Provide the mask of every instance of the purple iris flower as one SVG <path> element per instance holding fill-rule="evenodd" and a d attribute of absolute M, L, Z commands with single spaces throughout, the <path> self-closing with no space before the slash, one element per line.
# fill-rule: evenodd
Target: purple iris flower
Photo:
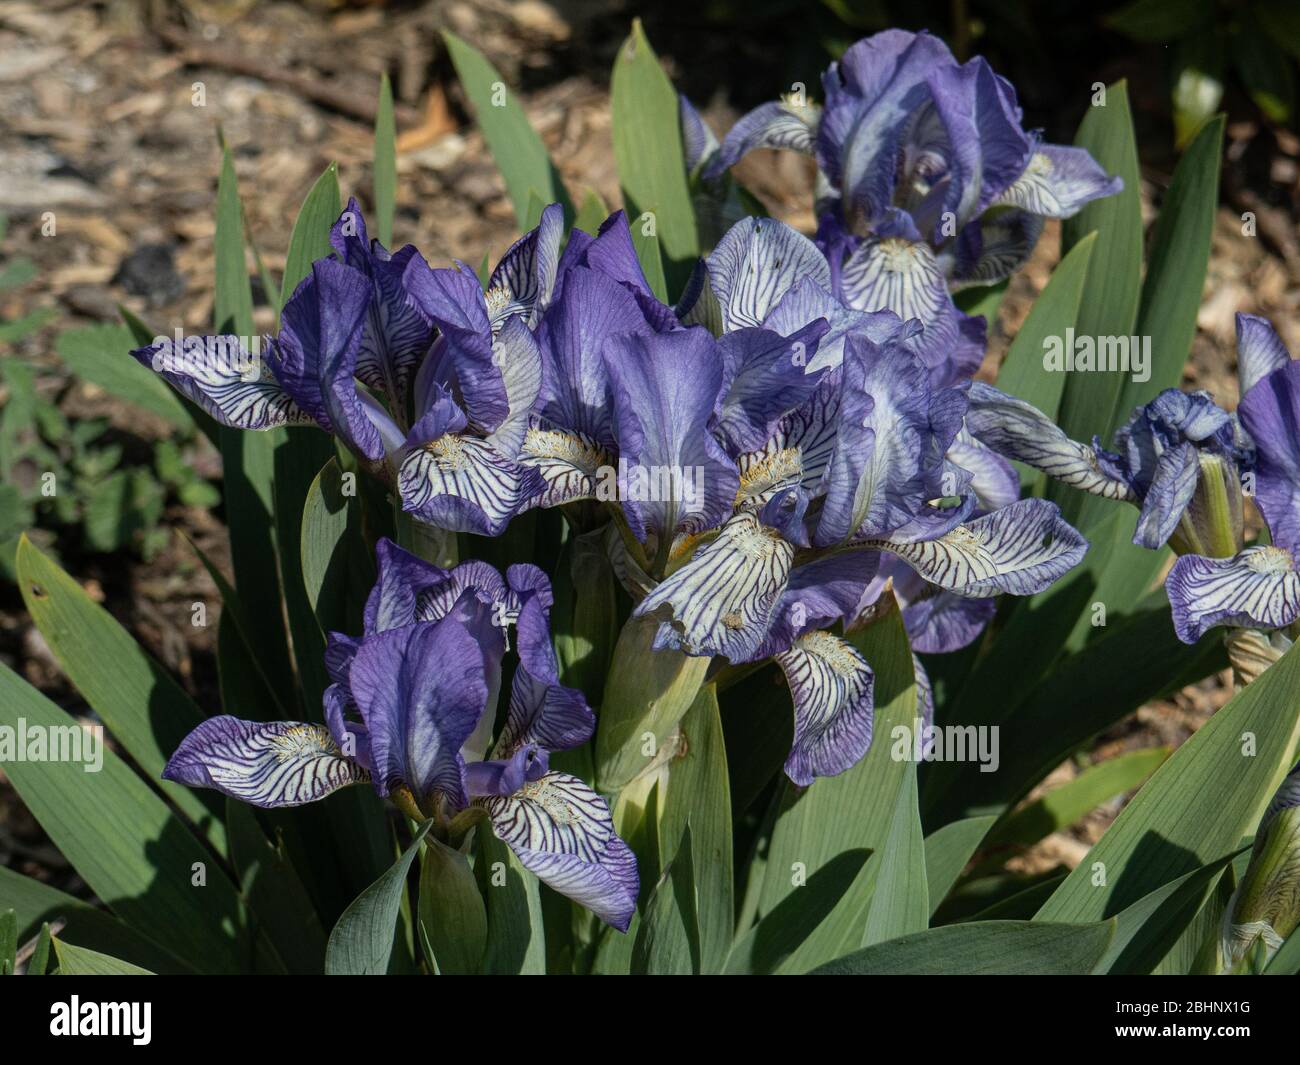
<path fill-rule="evenodd" d="M 1241 396 L 1237 414 L 1255 447 L 1254 498 L 1268 528 L 1271 543 L 1242 548 L 1239 538 L 1231 557 L 1211 557 L 1204 553 L 1189 553 L 1178 559 L 1165 582 L 1179 638 L 1194 643 L 1208 628 L 1219 625 L 1275 630 L 1289 626 L 1300 616 L 1300 578 L 1295 569 L 1300 550 L 1300 364 L 1293 361 L 1272 326 L 1263 318 L 1241 314 L 1237 315 L 1238 367 Z"/>
<path fill-rule="evenodd" d="M 818 164 L 817 200 L 818 240 L 830 263 L 835 291 L 851 307 L 868 311 L 890 309 L 904 319 L 919 318 L 932 338 L 942 337 L 958 363 L 977 359 L 983 348 L 982 325 L 957 311 L 948 290 L 971 284 L 990 284 L 1005 278 L 1029 258 L 1047 217 L 1068 218 L 1091 200 L 1119 192 L 1121 179 L 1108 177 L 1084 149 L 1044 144 L 1036 133 L 1025 132 L 1014 89 L 979 56 L 960 65 L 942 41 L 926 33 L 888 30 L 856 42 L 823 75 L 824 104 L 819 107 L 795 95 L 762 105 L 742 118 L 716 149 L 689 121 L 683 121 L 687 142 L 700 157 L 701 178 L 716 185 L 735 162 L 754 148 L 784 148 L 815 156 Z"/>
<path fill-rule="evenodd" d="M 534 565 L 512 565 L 504 578 L 488 564 L 472 561 L 444 571 L 381 539 L 378 546 L 378 580 L 367 601 L 361 638 L 330 634 L 325 661 L 333 684 L 325 691 L 325 724 L 242 721 L 225 715 L 205 721 L 185 739 L 164 768 L 164 778 L 220 792 L 261 807 L 293 806 L 320 799 L 343 786 L 365 780 L 413 817 L 432 818 L 439 827 L 466 823 L 465 812 L 489 820 L 496 835 L 509 845 L 526 868 L 615 927 L 626 931 L 636 904 L 638 877 L 634 854 L 616 834 L 605 802 L 582 780 L 549 768 L 549 754 L 584 744 L 594 731 L 594 717 L 581 692 L 560 685 L 549 629 L 550 583 Z M 512 629 L 518 655 L 504 726 L 493 736 L 504 655 Z"/>
<path fill-rule="evenodd" d="M 317 425 L 336 436 L 373 469 L 381 469 L 386 455 L 401 445 L 405 433 L 407 397 L 413 376 L 433 341 L 434 325 L 409 296 L 407 279 L 430 268 L 411 245 L 391 254 L 376 241 L 369 241 L 359 207 L 352 199 L 330 233 L 337 257 L 318 260 L 284 306 L 279 336 L 251 338 L 228 336 L 164 339 L 131 353 L 223 425 L 261 431 L 287 425 Z"/>

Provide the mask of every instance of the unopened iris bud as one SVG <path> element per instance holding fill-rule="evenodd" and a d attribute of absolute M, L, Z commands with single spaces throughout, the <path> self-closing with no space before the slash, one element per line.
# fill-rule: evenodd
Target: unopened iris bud
<path fill-rule="evenodd" d="M 1266 810 L 1257 833 L 1247 870 L 1227 909 L 1221 939 L 1221 972 L 1232 972 L 1261 942 L 1265 963 L 1300 923 L 1300 768 L 1299 764 L 1286 778 Z"/>

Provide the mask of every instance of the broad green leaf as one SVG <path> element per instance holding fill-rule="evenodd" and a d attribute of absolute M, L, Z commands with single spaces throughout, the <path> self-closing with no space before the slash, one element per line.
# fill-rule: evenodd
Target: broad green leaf
<path fill-rule="evenodd" d="M 646 732 L 654 738 L 654 751 L 661 750 L 697 695 L 710 662 L 707 656 L 689 656 L 675 650 L 653 650 L 652 645 L 658 624 L 653 618 L 633 619 L 623 626 L 616 645 L 600 708 L 595 746 L 598 790 L 608 793 L 618 792 L 646 767 L 654 756 L 646 754 Z"/>
<path fill-rule="evenodd" d="M 1190 30 L 1209 23 L 1214 15 L 1215 5 L 1214 0 L 1136 0 L 1107 17 L 1105 21 L 1112 28 L 1135 40 L 1145 42 L 1167 42 L 1183 36 Z"/>
<path fill-rule="evenodd" d="M 5 758 L 5 772 L 21 800 L 90 889 L 127 925 L 149 938 L 165 930 L 167 948 L 203 972 L 240 972 L 249 956 L 246 937 L 240 929 L 242 900 L 209 850 L 144 782 L 113 752 L 104 748 L 99 772 L 88 772 L 81 761 L 19 761 Z M 0 665 L 0 725 L 32 734 L 38 728 L 46 737 L 67 739 L 83 731 L 76 721 L 8 669 Z"/>
<path fill-rule="evenodd" d="M 632 242 L 651 292 L 662 302 L 668 302 L 667 288 L 661 251 L 655 227 L 656 218 L 648 213 L 637 217 L 627 219 L 631 229 Z"/>
<path fill-rule="evenodd" d="M 860 950 L 813 969 L 813 975 L 1077 975 L 1090 973 L 1106 950 L 1114 931 L 1114 923 L 1071 924 L 1018 921 L 989 921 L 932 928 Z"/>
<path fill-rule="evenodd" d="M 485 905 L 473 872 L 464 854 L 431 837 L 422 853 L 419 892 L 419 921 L 424 939 L 432 953 L 431 966 L 436 963 L 437 971 L 446 975 L 466 975 L 481 972 L 488 927 Z"/>
<path fill-rule="evenodd" d="M 639 20 L 634 21 L 631 33 L 619 49 L 611 80 L 611 112 L 614 152 L 628 219 L 633 224 L 648 211 L 654 216 L 655 231 L 663 258 L 668 293 L 675 299 L 684 286 L 700 250 L 683 148 L 678 95 L 649 43 Z"/>
<path fill-rule="evenodd" d="M 698 975 L 701 971 L 701 935 L 697 905 L 695 867 L 690 826 L 686 825 L 671 862 L 651 894 L 635 941 L 632 958 L 632 973 L 658 975 Z"/>
<path fill-rule="evenodd" d="M 585 535 L 570 537 L 562 547 L 553 582 L 555 601 L 551 611 L 553 637 L 563 683 L 593 697 L 601 690 L 608 672 L 618 623 L 616 579 L 598 535 L 594 538 Z"/>
<path fill-rule="evenodd" d="M 987 846 L 1029 846 L 1055 832 L 1064 830 L 1107 801 L 1137 788 L 1170 754 L 1168 747 L 1154 747 L 1127 752 L 1087 767 L 1078 776 L 1011 814 L 988 837 Z"/>
<path fill-rule="evenodd" d="M 295 700 L 289 646 L 284 628 L 273 516 L 273 479 L 275 447 L 285 439 L 284 429 L 250 432 L 220 426 L 217 432 L 223 467 L 223 492 L 231 543 L 231 554 L 236 586 L 248 602 L 254 649 L 281 702 L 287 706 Z M 245 258 L 242 211 L 230 149 L 224 148 L 218 191 L 214 242 L 215 262 L 214 327 L 217 334 L 254 335 L 251 288 Z"/>
<path fill-rule="evenodd" d="M 1126 84 L 1122 81 L 1105 88 L 1104 104 L 1089 106 L 1074 143 L 1086 149 L 1109 174 L 1121 176 L 1125 188 L 1118 194 L 1093 201 L 1062 225 L 1062 250 L 1067 253 L 1095 229 L 1097 233 L 1076 324 L 1076 335 L 1095 337 L 1129 337 L 1134 331 L 1141 279 L 1143 235 L 1139 192 L 1140 176 Z M 1115 426 L 1115 413 L 1122 384 L 1119 372 L 1093 372 L 1068 373 L 1060 406 L 1059 424 L 1071 438 L 1089 440 L 1095 433 L 1108 442 Z M 1053 485 L 1052 498 L 1062 501 L 1067 518 L 1082 513 L 1080 493 Z"/>
<path fill-rule="evenodd" d="M 59 334 L 55 344 L 56 352 L 70 370 L 79 377 L 162 418 L 185 434 L 194 429 L 194 420 L 178 396 L 160 376 L 138 362 L 128 352 L 141 345 L 129 329 L 121 325 L 106 324 L 67 330 Z"/>
<path fill-rule="evenodd" d="M 18 924 L 16 912 L 13 908 L 0 909 L 0 975 L 11 975 L 15 974 L 16 959 L 18 947 Z"/>
<path fill-rule="evenodd" d="M 933 914 L 956 882 L 996 819 L 993 815 L 989 815 L 950 822 L 924 838 L 925 869 L 929 900 L 929 913 Z"/>
<path fill-rule="evenodd" d="M 480 128 L 505 182 L 519 225 L 523 228 L 528 215 L 530 192 L 535 190 L 545 203 L 558 202 L 563 206 L 566 226 L 572 223 L 574 211 L 560 176 L 542 143 L 512 91 L 508 90 L 501 76 L 480 51 L 445 29 L 443 36 L 461 84 L 474 109 Z"/>
<path fill-rule="evenodd" d="M 689 822 L 694 859 L 694 880 L 698 898 L 701 971 L 706 974 L 721 972 L 733 939 L 734 909 L 732 818 L 727 760 L 714 685 L 705 685 L 682 720 L 678 754 L 669 762 L 667 788 L 659 802 L 658 825 L 659 846 L 665 864 L 674 861 L 673 843 L 685 837 Z"/>
<path fill-rule="evenodd" d="M 224 830 L 215 812 L 220 804 L 183 785 L 161 780 L 162 768 L 184 737 L 206 717 L 196 704 L 102 607 L 92 601 L 81 586 L 24 537 L 18 547 L 17 568 L 24 604 L 65 674 L 145 773 L 189 817 L 218 849 L 225 850 Z"/>
<path fill-rule="evenodd" d="M 760 921 L 738 937 L 727 959 L 726 973 L 760 975 L 776 972 L 831 912 L 856 880 L 869 856 L 869 851 L 846 851 L 824 865 L 800 888 L 789 895 Z"/>
<path fill-rule="evenodd" d="M 1116 915 L 1116 933 L 1104 957 L 1098 964 L 1096 973 L 1145 975 L 1151 972 L 1177 940 L 1185 927 L 1194 918 L 1214 880 L 1236 856 L 1231 853 L 1157 888 Z"/>
<path fill-rule="evenodd" d="M 331 162 L 314 184 L 299 210 L 290 239 L 281 291 L 281 304 L 287 303 L 300 282 L 309 275 L 314 261 L 331 255 L 330 229 L 342 214 L 336 164 Z"/>
<path fill-rule="evenodd" d="M 313 903 L 294 868 L 281 848 L 274 847 L 264 833 L 252 808 L 229 798 L 226 807 L 226 824 L 231 843 L 231 859 L 240 879 L 241 890 L 260 929 L 267 937 L 289 973 L 300 975 L 319 975 L 324 962 L 326 937 Z"/>
<path fill-rule="evenodd" d="M 1155 398 L 1164 389 L 1178 387 L 1190 352 L 1208 266 L 1214 222 L 1219 202 L 1219 176 L 1225 118 L 1220 116 L 1203 127 L 1178 164 L 1154 226 L 1136 329 L 1139 338 L 1150 338 L 1151 350 L 1150 380 L 1141 382 L 1125 377 L 1115 418 L 1125 420 L 1133 409 Z"/>
<path fill-rule="evenodd" d="M 58 962 L 58 974 L 68 976 L 118 976 L 155 975 L 150 971 L 136 966 L 117 958 L 86 948 L 72 945 L 55 936 L 53 940 L 54 951 Z"/>
<path fill-rule="evenodd" d="M 37 934 L 43 926 L 51 926 L 82 944 L 132 961 L 159 973 L 195 973 L 195 969 L 143 934 L 134 930 L 112 914 L 40 882 L 0 866 L 0 907 L 15 909 L 18 917 L 19 941 L 25 942 Z"/>
<path fill-rule="evenodd" d="M 796 971 L 804 971 L 861 944 L 871 892 L 889 834 L 898 794 L 912 768 L 906 760 L 893 757 L 896 729 L 905 729 L 910 737 L 916 728 L 916 693 L 914 665 L 900 611 L 890 595 L 881 616 L 847 637 L 873 668 L 875 675 L 874 741 L 866 756 L 854 767 L 836 776 L 817 779 L 805 790 L 786 784 L 770 842 L 759 907 L 760 915 L 771 911 L 828 862 L 846 851 L 867 849 L 874 853 L 840 903 L 786 964 Z"/>
<path fill-rule="evenodd" d="M 478 830 L 479 859 L 477 867 L 486 900 L 487 922 L 487 940 L 482 962 L 483 973 L 503 975 L 539 975 L 545 973 L 545 939 L 539 885 L 535 876 L 525 870 L 510 848 L 493 834 L 489 824 L 485 823 Z"/>
<path fill-rule="evenodd" d="M 1153 890 L 1233 849 L 1252 828 L 1290 766 L 1300 730 L 1300 655 L 1294 648 L 1219 711 L 1166 761 L 1121 813 L 1107 832 L 1040 910 L 1038 920 L 1097 920 L 1118 912 Z M 1106 882 L 1099 886 L 1093 882 L 1099 868 L 1105 872 Z"/>
<path fill-rule="evenodd" d="M 1291 933 L 1265 968 L 1264 975 L 1295 975 L 1300 972 L 1300 931 Z"/>
<path fill-rule="evenodd" d="M 916 766 L 908 762 L 902 785 L 897 792 L 892 820 L 881 857 L 861 945 L 866 947 L 925 929 L 930 912 L 924 844 L 917 801 Z"/>
<path fill-rule="evenodd" d="M 1065 374 L 1044 369 L 1045 344 L 1051 338 L 1064 338 L 1066 331 L 1076 325 L 1096 234 L 1089 233 L 1070 249 L 1055 269 L 1047 285 L 1035 300 L 1028 315 L 1014 339 L 998 372 L 997 383 L 999 388 L 1032 404 L 1051 418 L 1056 416 L 1066 378 Z"/>
<path fill-rule="evenodd" d="M 348 906 L 330 934 L 327 946 L 325 967 L 326 975 L 381 975 L 386 972 L 394 944 L 395 932 L 407 874 L 413 861 L 432 825 L 432 821 L 426 821 L 416 830 L 412 842 L 394 864 Z"/>
<path fill-rule="evenodd" d="M 595 236 L 600 226 L 610 213 L 605 203 L 598 193 L 591 189 L 587 189 L 573 224 L 574 228 L 582 230 L 590 235 Z"/>
<path fill-rule="evenodd" d="M 361 503 L 356 491 L 356 474 L 341 472 L 336 459 L 330 459 L 321 469 L 309 489 L 303 510 L 300 547 L 302 576 L 305 592 L 322 630 L 358 631 L 362 606 L 375 577 L 375 562 L 361 534 Z"/>
<path fill-rule="evenodd" d="M 391 248 L 392 244 L 397 187 L 395 118 L 391 84 L 386 72 L 381 77 L 379 99 L 374 133 L 373 180 L 376 229 L 376 236 L 384 247 Z"/>
<path fill-rule="evenodd" d="M 31 957 L 25 969 L 25 975 L 32 976 L 46 975 L 49 967 L 49 957 L 51 949 L 51 933 L 50 926 L 47 922 L 43 922 Z"/>

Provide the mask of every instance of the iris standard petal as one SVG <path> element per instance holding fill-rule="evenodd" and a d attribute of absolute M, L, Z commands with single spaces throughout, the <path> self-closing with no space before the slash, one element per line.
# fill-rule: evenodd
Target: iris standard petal
<path fill-rule="evenodd" d="M 211 787 L 226 795 L 263 808 L 295 806 L 315 801 L 346 785 L 367 779 L 367 774 L 357 763 L 343 755 L 326 727 L 302 722 L 251 722 L 223 715 L 205 720 L 184 739 L 163 770 L 162 778 L 195 787 Z"/>
<path fill-rule="evenodd" d="M 1172 609 L 1175 631 L 1183 642 L 1193 644 L 1211 627 L 1221 625 L 1274 629 L 1290 625 L 1300 614 L 1300 574 L 1296 573 L 1295 561 L 1290 551 L 1274 546 L 1249 547 L 1230 559 L 1210 558 L 1197 555 L 1184 555 L 1176 561 L 1166 580 L 1166 590 Z"/>
<path fill-rule="evenodd" d="M 542 212 L 538 226 L 514 243 L 492 272 L 485 297 L 494 332 L 511 316 L 519 316 L 525 326 L 534 327 L 549 304 L 555 287 L 563 229 L 563 208 L 558 204 L 549 204 Z"/>
<path fill-rule="evenodd" d="M 349 677 L 350 692 L 368 730 L 376 791 L 385 796 L 400 787 L 408 788 L 419 801 L 445 796 L 454 808 L 466 806 L 460 749 L 472 733 L 487 704 L 489 690 L 480 647 L 460 621 L 450 617 L 439 622 L 418 624 L 381 632 L 365 639 L 354 658 Z"/>
<path fill-rule="evenodd" d="M 1238 365 L 1239 396 L 1244 398 L 1255 385 L 1273 372 L 1284 367 L 1291 361 L 1289 353 L 1269 321 L 1259 316 L 1240 313 L 1235 317 Z"/>
<path fill-rule="evenodd" d="M 1183 443 L 1159 453 L 1151 480 L 1141 500 L 1141 508 L 1133 539 L 1134 544 L 1152 549 L 1160 548 L 1176 530 L 1194 495 L 1200 474 L 1200 459 L 1196 447 L 1190 443 Z"/>
<path fill-rule="evenodd" d="M 283 308 L 281 332 L 267 359 L 275 376 L 300 407 L 337 435 L 355 452 L 374 461 L 386 455 L 382 437 L 359 398 L 355 375 L 361 337 L 373 295 L 368 277 L 331 258 L 314 262 L 311 274 L 300 284 Z"/>
<path fill-rule="evenodd" d="M 947 450 L 947 459 L 971 474 L 969 488 L 976 496 L 978 508 L 985 512 L 996 510 L 1017 500 L 1020 495 L 1019 476 L 1009 461 L 974 437 L 964 426 Z M 955 491 L 944 491 L 946 496 L 957 495 Z"/>
<path fill-rule="evenodd" d="M 689 535 L 717 527 L 731 511 L 739 482 L 735 465 L 709 431 L 722 381 L 722 363 L 715 339 L 700 326 L 657 335 L 624 334 L 608 338 L 602 355 L 612 384 L 614 426 L 620 465 L 620 500 L 629 528 L 642 544 L 654 539 L 660 547 L 671 543 L 678 533 Z"/>
<path fill-rule="evenodd" d="M 801 406 L 814 392 L 822 373 L 808 371 L 809 362 L 815 358 L 820 338 L 829 326 L 825 320 L 819 319 L 788 336 L 760 328 L 743 328 L 723 335 L 718 342 L 723 362 L 724 389 L 714 430 L 731 454 L 739 454 L 761 448 L 771 437 L 781 419 L 791 411 Z"/>
<path fill-rule="evenodd" d="M 1259 381 L 1242 399 L 1238 409 L 1240 419 L 1255 444 L 1255 499 L 1268 524 L 1274 542 L 1290 550 L 1300 549 L 1300 363 L 1289 361 L 1282 367 Z"/>
<path fill-rule="evenodd" d="M 636 907 L 639 885 L 635 856 L 615 832 L 607 806 L 588 784 L 567 774 L 552 771 L 540 779 L 526 784 L 514 795 L 479 798 L 476 803 L 488 812 L 495 834 L 513 850 L 521 863 L 550 887 L 583 906 L 620 931 L 626 931 Z"/>

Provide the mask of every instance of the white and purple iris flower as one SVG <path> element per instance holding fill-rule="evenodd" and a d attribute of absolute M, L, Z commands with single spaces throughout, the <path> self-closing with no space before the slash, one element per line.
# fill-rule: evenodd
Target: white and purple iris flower
<path fill-rule="evenodd" d="M 527 869 L 616 928 L 626 931 L 637 901 L 637 860 L 615 831 L 606 803 L 581 779 L 549 769 L 549 754 L 581 745 L 591 737 L 596 721 L 581 692 L 560 685 L 550 634 L 551 584 L 534 565 L 512 565 L 505 578 L 486 563 L 471 561 L 444 571 L 381 539 L 378 546 L 378 580 L 367 601 L 361 638 L 330 634 L 325 656 L 332 683 L 324 695 L 325 724 L 244 721 L 225 715 L 206 720 L 183 741 L 164 769 L 165 779 L 215 790 L 260 807 L 296 806 L 321 799 L 343 786 L 369 780 L 375 789 L 413 817 L 432 820 L 444 831 L 485 818 Z M 512 627 L 517 653 L 505 722 L 493 738 L 504 660 Z"/>
<path fill-rule="evenodd" d="M 972 386 L 967 428 L 989 447 L 1092 494 L 1133 502 L 1140 510 L 1133 542 L 1152 549 L 1167 544 L 1179 555 L 1165 583 L 1176 630 L 1183 642 L 1194 643 L 1212 626 L 1225 626 L 1271 630 L 1288 627 L 1300 614 L 1300 576 L 1296 572 L 1296 553 L 1300 548 L 1300 373 L 1268 321 L 1242 313 L 1237 316 L 1239 382 L 1242 396 L 1236 415 L 1219 408 L 1208 393 L 1167 390 L 1136 412 L 1116 437 L 1116 453 L 1070 440 L 1050 419 L 1026 403 L 981 383 Z M 1254 485 L 1254 498 L 1268 526 L 1271 543 L 1244 547 L 1244 485 Z"/>
<path fill-rule="evenodd" d="M 1178 559 L 1165 583 L 1178 634 L 1185 642 L 1194 642 L 1211 626 L 1230 626 L 1271 630 L 1289 627 L 1300 615 L 1300 575 L 1296 572 L 1300 549 L 1300 365 L 1292 360 L 1272 326 L 1262 318 L 1243 314 L 1237 316 L 1238 366 L 1241 398 L 1236 415 L 1254 445 L 1254 500 L 1266 523 L 1271 543 L 1242 548 L 1239 536 L 1230 557 L 1218 557 L 1218 552 L 1192 552 Z"/>
<path fill-rule="evenodd" d="M 1122 180 L 1108 176 L 1084 149 L 1042 143 L 1037 133 L 1025 132 L 1014 89 L 980 56 L 960 65 L 942 41 L 926 33 L 888 30 L 856 42 L 822 75 L 824 102 L 820 107 L 795 96 L 762 105 L 740 119 L 718 146 L 688 104 L 683 107 L 684 140 L 702 181 L 722 189 L 724 172 L 754 148 L 791 149 L 817 158 L 817 242 L 828 258 L 836 293 L 850 307 L 867 311 L 890 309 L 904 319 L 917 318 L 971 373 L 983 352 L 983 324 L 958 312 L 948 292 L 965 285 L 994 283 L 1011 275 L 1031 254 L 1047 218 L 1069 218 L 1089 201 L 1120 192 Z"/>

